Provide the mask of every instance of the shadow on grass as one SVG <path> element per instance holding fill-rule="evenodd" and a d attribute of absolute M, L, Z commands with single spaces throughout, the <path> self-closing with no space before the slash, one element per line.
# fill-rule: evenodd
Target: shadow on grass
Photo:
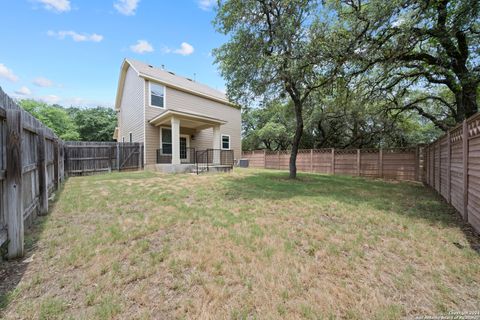
<path fill-rule="evenodd" d="M 158 178 L 159 174 L 153 171 L 148 170 L 136 171 L 122 171 L 120 172 L 116 171 L 109 173 L 97 174 L 93 175 L 77 176 L 72 176 L 72 178 L 86 178 L 90 181 L 98 181 L 121 180 L 127 179 L 132 180 L 142 180 L 154 178 Z"/>
<path fill-rule="evenodd" d="M 16 290 L 26 271 L 29 265 L 34 259 L 34 255 L 37 248 L 37 243 L 54 208 L 64 189 L 64 184 L 62 184 L 60 188 L 55 193 L 54 201 L 49 202 L 49 213 L 44 216 L 36 216 L 27 228 L 25 229 L 24 242 L 24 257 L 10 260 L 0 260 L 0 318 L 4 310 L 15 296 L 18 292 Z"/>
<path fill-rule="evenodd" d="M 454 208 L 444 201 L 442 197 L 432 190 L 420 183 L 414 182 L 386 181 L 360 177 L 323 175 L 319 174 L 300 173 L 295 181 L 288 178 L 288 173 L 283 171 L 262 171 L 253 173 L 239 179 L 227 179 L 226 184 L 227 193 L 241 199 L 265 199 L 271 201 L 295 198 L 299 199 L 310 198 L 306 201 L 339 202 L 352 206 L 364 206 L 413 218 L 425 220 L 430 224 L 442 227 L 455 227 L 460 228 L 467 238 L 471 248 L 480 253 L 480 240 L 471 227 L 463 221 Z"/>

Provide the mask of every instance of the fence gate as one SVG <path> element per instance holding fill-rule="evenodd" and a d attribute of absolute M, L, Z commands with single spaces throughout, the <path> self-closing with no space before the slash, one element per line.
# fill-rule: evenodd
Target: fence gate
<path fill-rule="evenodd" d="M 130 170 L 139 169 L 143 167 L 143 144 L 137 143 L 117 143 L 119 155 L 118 160 L 119 158 L 119 166 L 118 170 Z"/>
<path fill-rule="evenodd" d="M 65 142 L 65 171 L 69 176 L 95 174 L 105 172 L 110 172 L 113 170 L 138 170 L 143 168 L 143 143 L 97 142 Z"/>

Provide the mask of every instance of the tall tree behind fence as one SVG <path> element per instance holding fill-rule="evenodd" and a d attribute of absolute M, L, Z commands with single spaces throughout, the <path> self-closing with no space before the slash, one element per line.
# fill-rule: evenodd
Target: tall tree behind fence
<path fill-rule="evenodd" d="M 436 141 L 430 144 L 425 147 L 425 183 L 433 188 L 447 200 L 461 215 L 465 221 L 469 223 L 480 233 L 480 113 L 466 120 L 461 124 L 453 128 L 445 135 Z"/>
<path fill-rule="evenodd" d="M 373 177 L 401 180 L 423 181 L 423 160 L 422 147 L 415 148 L 373 149 L 336 149 L 332 148 L 299 150 L 297 157 L 297 170 L 307 172 L 314 172 L 332 174 Z M 247 151 L 242 153 L 242 158 L 249 159 L 249 163 L 250 167 L 273 169 L 288 170 L 289 166 L 290 151 L 277 151 L 258 150 L 254 151 Z"/>
<path fill-rule="evenodd" d="M 22 109 L 0 89 L 0 148 L 1 152 L 0 167 L 0 246 L 8 241 L 8 258 L 22 257 L 24 249 L 24 230 L 36 215 L 47 214 L 49 194 L 55 190 L 63 179 L 63 142 L 48 128 L 28 113 Z"/>

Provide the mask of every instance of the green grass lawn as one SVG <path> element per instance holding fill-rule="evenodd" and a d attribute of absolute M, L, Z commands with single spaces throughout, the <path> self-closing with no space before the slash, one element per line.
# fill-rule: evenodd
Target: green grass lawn
<path fill-rule="evenodd" d="M 473 249 L 478 243 L 462 226 L 453 210 L 431 191 L 419 184 L 391 182 L 336 176 L 300 174 L 298 181 L 287 180 L 287 172 L 237 169 L 231 174 L 199 175 L 165 175 L 151 172 L 119 173 L 69 179 L 49 215 L 39 219 L 27 237 L 28 254 L 20 276 L 0 298 L 0 315 L 7 319 L 161 319 L 184 318 L 220 319 L 324 319 L 336 318 L 363 319 L 395 319 L 405 316 L 441 314 L 450 311 L 480 311 L 480 255 Z M 14 264 L 9 262 L 0 265 L 4 273 Z"/>

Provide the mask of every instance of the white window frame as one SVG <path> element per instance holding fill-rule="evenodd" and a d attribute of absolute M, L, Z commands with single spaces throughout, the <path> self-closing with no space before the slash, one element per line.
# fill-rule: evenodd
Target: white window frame
<path fill-rule="evenodd" d="M 153 82 L 154 85 L 157 85 L 163 87 L 164 91 L 163 103 L 163 107 L 152 105 L 151 100 L 151 87 L 152 81 L 148 81 L 148 95 L 149 93 L 148 99 L 148 103 L 149 107 L 161 109 L 166 109 L 166 86 L 160 83 Z"/>
<path fill-rule="evenodd" d="M 161 154 L 164 155 L 172 155 L 170 154 L 172 153 L 168 154 L 163 153 L 163 144 L 162 135 L 163 129 L 167 129 L 171 131 L 171 127 L 160 126 L 160 134 L 159 149 L 162 150 Z M 190 148 L 190 135 L 188 134 L 180 134 L 180 138 L 184 137 L 185 139 L 186 137 L 186 147 L 189 148 Z M 173 149 L 173 140 L 171 143 Z M 188 152 L 187 155 L 188 157 Z"/>
<path fill-rule="evenodd" d="M 221 134 L 221 150 L 231 150 L 231 136 L 227 134 Z M 223 145 L 223 137 L 228 137 L 228 148 L 224 148 Z"/>
<path fill-rule="evenodd" d="M 161 150 L 161 154 L 164 155 L 171 155 L 171 153 L 169 154 L 164 153 L 163 150 L 164 150 L 163 147 L 163 137 L 162 135 L 163 129 L 167 129 L 171 131 L 171 128 L 169 127 L 160 127 L 160 140 L 159 145 L 160 143 L 159 149 Z M 173 141 L 171 141 L 171 145 L 173 149 Z"/>

